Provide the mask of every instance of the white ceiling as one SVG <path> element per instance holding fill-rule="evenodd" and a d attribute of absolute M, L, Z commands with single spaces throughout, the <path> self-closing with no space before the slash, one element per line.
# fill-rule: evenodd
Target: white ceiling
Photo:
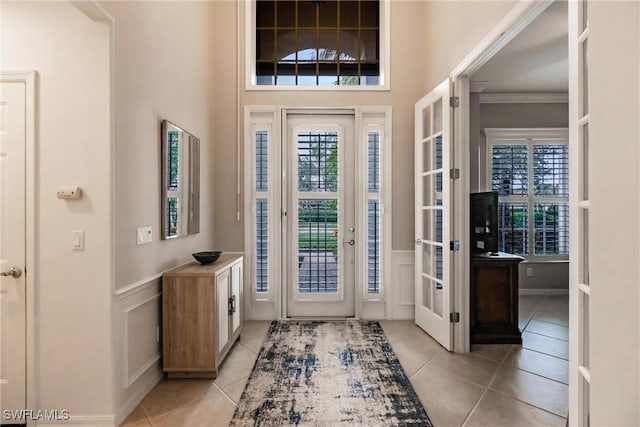
<path fill-rule="evenodd" d="M 564 93 L 568 92 L 568 54 L 567 1 L 557 1 L 551 4 L 548 8 L 471 77 L 471 82 L 488 82 L 482 93 L 527 93 L 541 92 Z"/>

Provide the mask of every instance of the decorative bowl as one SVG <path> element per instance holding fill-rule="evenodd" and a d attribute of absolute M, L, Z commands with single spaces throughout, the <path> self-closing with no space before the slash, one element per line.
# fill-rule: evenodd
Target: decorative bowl
<path fill-rule="evenodd" d="M 214 262 L 221 256 L 222 252 L 220 251 L 205 251 L 201 252 L 193 253 L 192 255 L 197 261 L 203 265 L 212 263 Z"/>

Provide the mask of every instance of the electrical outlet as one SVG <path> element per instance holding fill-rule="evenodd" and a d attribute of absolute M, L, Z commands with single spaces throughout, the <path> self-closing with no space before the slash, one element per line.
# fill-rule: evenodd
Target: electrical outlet
<path fill-rule="evenodd" d="M 533 268 L 529 267 L 528 267 L 526 271 L 527 277 L 533 277 Z"/>

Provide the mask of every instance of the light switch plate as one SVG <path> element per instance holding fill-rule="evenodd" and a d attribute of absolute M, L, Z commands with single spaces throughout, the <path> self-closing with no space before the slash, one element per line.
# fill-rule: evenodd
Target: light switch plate
<path fill-rule="evenodd" d="M 84 230 L 72 230 L 72 250 L 75 251 L 84 251 Z"/>
<path fill-rule="evenodd" d="M 149 243 L 153 242 L 152 241 L 152 228 L 153 227 L 150 226 L 146 227 L 142 227 L 137 229 L 137 245 L 141 245 Z"/>

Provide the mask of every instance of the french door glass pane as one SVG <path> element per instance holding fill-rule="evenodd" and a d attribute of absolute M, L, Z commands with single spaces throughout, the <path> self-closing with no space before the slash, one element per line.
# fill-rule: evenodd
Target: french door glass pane
<path fill-rule="evenodd" d="M 338 217 L 338 199 L 299 199 L 298 204 L 298 291 L 302 293 L 337 293 L 339 289 L 339 267 L 338 232 L 339 228 Z"/>
<path fill-rule="evenodd" d="M 298 132 L 297 139 L 298 171 L 298 191 L 303 192 L 336 192 L 338 188 L 338 132 L 310 131 Z"/>
<path fill-rule="evenodd" d="M 498 204 L 499 224 L 499 247 L 500 251 L 518 255 L 526 255 L 528 252 L 528 207 L 527 203 L 513 203 L 501 202 Z"/>
<path fill-rule="evenodd" d="M 567 255 L 569 251 L 568 227 L 569 215 L 568 203 L 536 203 L 534 209 L 535 255 Z"/>
<path fill-rule="evenodd" d="M 256 243 L 255 247 L 256 251 L 256 292 L 268 292 L 268 205 L 268 200 L 265 198 L 256 199 L 256 235 L 255 239 Z"/>
<path fill-rule="evenodd" d="M 438 136 L 435 140 L 435 169 L 441 169 L 443 160 L 442 155 L 442 136 Z"/>
<path fill-rule="evenodd" d="M 432 283 L 431 279 L 428 278 L 423 276 L 422 281 L 423 288 L 422 290 L 423 298 L 422 305 L 429 310 L 433 309 L 432 308 Z"/>

